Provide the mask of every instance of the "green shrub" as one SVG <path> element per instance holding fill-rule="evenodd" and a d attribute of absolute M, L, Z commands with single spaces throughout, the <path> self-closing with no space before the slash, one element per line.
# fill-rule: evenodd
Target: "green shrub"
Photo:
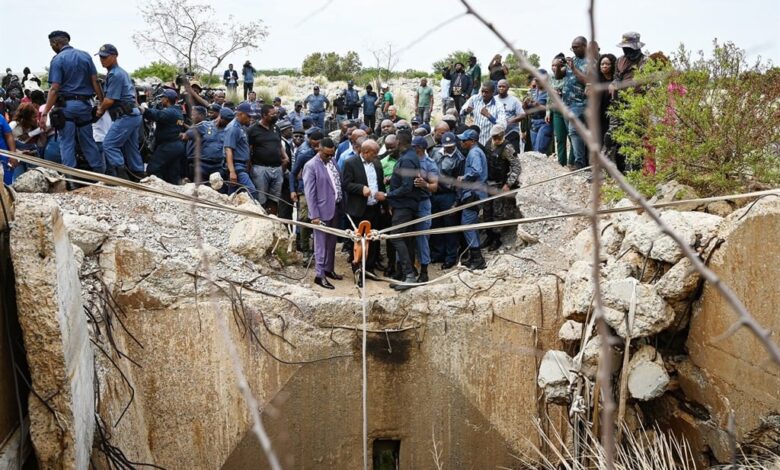
<path fill-rule="evenodd" d="M 132 78 L 144 79 L 154 77 L 158 78 L 165 82 L 169 82 L 174 80 L 178 73 L 178 68 L 174 65 L 159 61 L 155 61 L 148 65 L 137 69 L 132 74 Z"/>
<path fill-rule="evenodd" d="M 750 189 L 757 184 L 780 185 L 780 152 L 777 147 L 780 137 L 780 72 L 776 69 L 770 69 L 758 62 L 749 66 L 744 51 L 731 43 L 720 44 L 715 40 L 712 58 L 706 58 L 702 51 L 695 61 L 682 45 L 671 62 L 649 61 L 635 78 L 642 86 L 621 91 L 619 103 L 612 112 L 622 123 L 614 136 L 628 160 L 638 167 L 650 159 L 655 160 L 656 174 L 638 173 L 630 176 L 637 184 L 649 187 L 674 179 L 695 189 L 702 195 L 726 194 Z"/>

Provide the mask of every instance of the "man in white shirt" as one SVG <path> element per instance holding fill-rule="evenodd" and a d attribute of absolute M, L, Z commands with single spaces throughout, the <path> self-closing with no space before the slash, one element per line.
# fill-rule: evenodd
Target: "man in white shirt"
<path fill-rule="evenodd" d="M 494 87 L 492 82 L 488 81 L 482 85 L 480 94 L 471 96 L 461 110 L 462 115 L 472 114 L 475 124 L 480 127 L 479 143 L 485 146 L 490 139 L 490 131 L 494 125 L 499 124 L 506 126 L 506 115 L 503 107 L 494 97 Z"/>

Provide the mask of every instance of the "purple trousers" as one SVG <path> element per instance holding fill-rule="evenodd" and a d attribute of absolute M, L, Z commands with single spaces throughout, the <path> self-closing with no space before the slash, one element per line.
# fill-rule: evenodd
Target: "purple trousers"
<path fill-rule="evenodd" d="M 334 272 L 335 253 L 337 238 L 335 235 L 323 232 L 318 230 L 314 230 L 314 245 L 315 267 L 316 277 L 325 278 L 325 272 Z M 335 227 L 336 218 L 322 222 L 329 227 Z"/>

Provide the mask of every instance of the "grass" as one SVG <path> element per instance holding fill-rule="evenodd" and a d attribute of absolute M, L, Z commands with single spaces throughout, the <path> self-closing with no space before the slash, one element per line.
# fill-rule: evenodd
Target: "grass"
<path fill-rule="evenodd" d="M 292 86 L 286 82 L 282 82 L 277 85 L 275 90 L 276 96 L 284 97 L 288 97 L 292 96 L 294 91 Z"/>

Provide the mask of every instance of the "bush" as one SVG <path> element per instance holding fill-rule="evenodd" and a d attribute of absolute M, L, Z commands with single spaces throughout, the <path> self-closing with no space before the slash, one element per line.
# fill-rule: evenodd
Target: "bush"
<path fill-rule="evenodd" d="M 726 194 L 751 189 L 757 186 L 780 184 L 780 152 L 777 147 L 780 137 L 780 72 L 776 69 L 769 69 L 759 62 L 748 66 L 744 51 L 729 42 L 721 45 L 715 40 L 712 58 L 705 58 L 703 51 L 695 61 L 682 45 L 671 61 L 649 61 L 635 78 L 642 86 L 620 91 L 620 100 L 611 113 L 623 122 L 613 137 L 621 146 L 621 153 L 636 166 L 645 166 L 644 171 L 630 175 L 647 188 L 674 179 L 695 189 L 702 195 Z M 649 162 L 655 163 L 655 173 L 650 171 Z"/>
<path fill-rule="evenodd" d="M 333 52 L 322 53 L 318 52 L 310 54 L 304 59 L 301 69 L 301 73 L 305 76 L 309 76 L 324 75 L 329 81 L 346 80 L 350 79 L 360 72 L 362 68 L 362 64 L 357 53 L 353 51 L 349 51 L 343 56 Z"/>
<path fill-rule="evenodd" d="M 433 63 L 432 65 L 434 72 L 440 73 L 447 66 L 453 66 L 454 71 L 454 64 L 458 62 L 462 63 L 464 65 L 464 69 L 468 67 L 468 61 L 469 57 L 475 55 L 473 51 L 469 50 L 463 51 L 462 49 L 457 51 L 451 52 L 448 56 Z"/>
<path fill-rule="evenodd" d="M 169 82 L 174 80 L 178 73 L 178 70 L 176 66 L 160 61 L 155 61 L 148 65 L 135 70 L 132 74 L 132 78 L 143 79 L 154 77 L 158 78 L 165 82 Z"/>

